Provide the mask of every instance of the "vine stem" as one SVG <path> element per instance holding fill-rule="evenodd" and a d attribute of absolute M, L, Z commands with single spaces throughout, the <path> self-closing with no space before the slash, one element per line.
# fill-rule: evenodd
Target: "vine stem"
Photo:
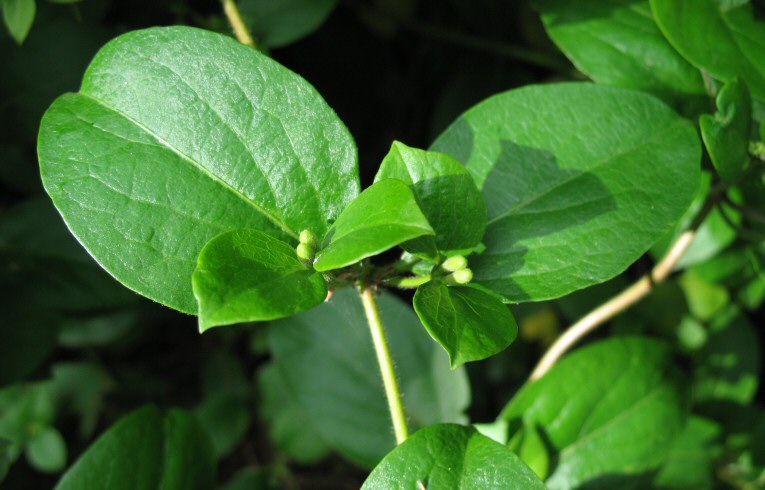
<path fill-rule="evenodd" d="M 726 187 L 721 183 L 711 191 L 702 209 L 696 216 L 689 228 L 678 237 L 663 258 L 651 271 L 622 292 L 593 310 L 568 328 L 551 346 L 537 364 L 529 377 L 529 381 L 533 382 L 547 373 L 564 354 L 584 336 L 642 299 L 669 276 L 679 261 L 690 246 L 697 233 L 697 229 L 724 194 Z"/>
<path fill-rule="evenodd" d="M 256 47 L 254 40 L 240 13 L 235 0 L 222 0 L 224 12 L 228 20 L 232 27 L 239 42 L 254 48 Z"/>
<path fill-rule="evenodd" d="M 401 395 L 389 347 L 374 291 L 369 285 L 359 283 L 359 290 L 373 341 L 374 346 L 379 364 L 397 443 L 400 444 L 406 440 L 409 434 Z"/>

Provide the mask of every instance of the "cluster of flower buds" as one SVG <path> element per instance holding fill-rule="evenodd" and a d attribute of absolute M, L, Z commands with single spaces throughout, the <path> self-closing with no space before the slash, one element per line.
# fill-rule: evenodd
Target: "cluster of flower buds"
<path fill-rule="evenodd" d="M 444 279 L 445 284 L 458 285 L 467 284 L 473 280 L 473 273 L 471 269 L 468 268 L 468 261 L 463 255 L 455 255 L 445 260 L 441 265 L 442 269 L 449 273 Z"/>
<path fill-rule="evenodd" d="M 319 244 L 318 239 L 314 233 L 308 230 L 303 230 L 299 236 L 299 243 L 296 249 L 297 256 L 301 263 L 302 263 L 308 267 L 312 267 Z"/>

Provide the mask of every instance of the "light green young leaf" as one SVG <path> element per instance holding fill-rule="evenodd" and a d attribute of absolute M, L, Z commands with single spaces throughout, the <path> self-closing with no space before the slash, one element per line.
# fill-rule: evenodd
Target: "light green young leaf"
<path fill-rule="evenodd" d="M 310 34 L 321 26 L 337 5 L 338 0 L 240 0 L 239 8 L 246 21 L 250 26 L 257 43 L 264 45 L 268 48 L 276 48 L 293 43 Z"/>
<path fill-rule="evenodd" d="M 388 154 L 384 159 L 375 178 L 375 182 L 385 179 L 397 179 L 410 186 L 421 209 L 435 232 L 435 237 L 424 237 L 402 244 L 403 248 L 413 254 L 432 259 L 436 257 L 437 251 L 453 251 L 469 249 L 478 245 L 483 237 L 486 226 L 486 207 L 481 194 L 469 173 L 455 158 L 442 153 L 425 151 L 409 147 L 399 142 L 394 142 Z"/>
<path fill-rule="evenodd" d="M 429 333 L 448 352 L 452 368 L 456 368 L 466 362 L 481 360 L 500 352 L 509 346 L 517 337 L 518 327 L 514 318 L 507 306 L 490 294 L 468 286 L 448 287 L 439 281 L 431 281 L 419 287 L 414 296 L 414 308 Z"/>
<path fill-rule="evenodd" d="M 296 236 L 305 228 L 321 235 L 359 191 L 355 145 L 342 122 L 305 80 L 256 51 L 222 35 L 186 27 L 164 27 L 131 32 L 108 43 L 93 60 L 85 76 L 80 93 L 64 95 L 56 101 L 43 118 L 38 147 L 44 184 L 73 233 L 103 266 L 128 287 L 159 302 L 188 313 L 197 312 L 191 286 L 191 277 L 199 252 L 210 239 L 231 229 L 255 229 L 281 237 Z"/>
<path fill-rule="evenodd" d="M 583 2 L 574 2 L 566 0 L 539 0 L 535 3 L 541 11 L 544 25 L 551 38 L 581 71 L 600 83 L 649 91 L 673 106 L 685 108 L 691 103 L 695 107 L 707 107 L 706 90 L 699 70 L 686 61 L 666 40 L 653 19 L 648 0 L 590 0 Z"/>
<path fill-rule="evenodd" d="M 60 490 L 151 490 L 159 489 L 209 490 L 215 487 L 215 462 L 210 441 L 193 416 L 179 409 L 173 409 L 164 414 L 151 405 L 135 411 L 121 419 L 88 448 L 72 467 L 64 474 L 55 489 Z"/>
<path fill-rule="evenodd" d="M 325 271 L 341 268 L 355 263 L 367 257 L 378 254 L 404 242 L 425 235 L 434 235 L 433 230 L 417 204 L 413 193 L 405 183 L 393 178 L 377 182 L 368 188 L 342 212 L 324 239 L 324 247 L 317 255 L 314 266 L 317 271 Z"/>
<path fill-rule="evenodd" d="M 654 97 L 641 92 L 584 83 L 530 86 L 494 96 L 467 111 L 434 142 L 432 149 L 452 154 L 465 164 L 484 194 L 489 219 L 484 242 L 486 251 L 470 259 L 476 281 L 513 302 L 555 298 L 614 277 L 641 256 L 686 211 L 698 184 L 700 151 L 695 128 Z"/>
<path fill-rule="evenodd" d="M 269 327 L 269 341 L 275 364 L 284 382 L 286 391 L 304 415 L 303 424 L 319 434 L 325 443 L 345 457 L 365 467 L 374 467 L 396 444 L 370 334 L 359 295 L 351 289 L 337 290 L 329 302 L 293 317 L 275 322 Z M 466 423 L 464 411 L 469 403 L 470 393 L 464 368 L 449 370 L 447 357 L 442 348 L 429 337 L 408 305 L 391 294 L 385 294 L 379 298 L 379 305 L 400 385 L 411 431 L 433 424 L 443 422 Z"/>
<path fill-rule="evenodd" d="M 3 19 L 8 30 L 17 43 L 22 44 L 29 32 L 34 21 L 36 12 L 36 0 L 2 0 Z"/>
<path fill-rule="evenodd" d="M 313 307 L 322 302 L 327 294 L 327 285 L 322 275 L 302 264 L 298 259 L 294 248 L 278 239 L 257 230 L 234 230 L 222 234 L 213 239 L 202 249 L 192 279 L 194 293 L 199 305 L 198 315 L 200 332 L 216 326 L 252 321 L 263 321 L 286 317 Z"/>
<path fill-rule="evenodd" d="M 729 182 L 737 179 L 749 163 L 749 154 L 748 150 L 751 127 L 751 100 L 746 84 L 735 78 L 724 86 L 717 96 L 716 102 L 718 111 L 714 116 L 707 114 L 700 117 L 700 127 L 703 140 L 713 164 L 722 179 Z"/>
<path fill-rule="evenodd" d="M 578 488 L 605 476 L 617 474 L 626 479 L 654 469 L 663 463 L 676 436 L 682 429 L 684 418 L 684 397 L 668 346 L 656 340 L 636 337 L 616 337 L 578 350 L 563 359 L 548 373 L 536 382 L 524 386 L 499 416 L 513 424 L 534 425 L 546 441 L 557 451 L 557 464 L 546 483 L 551 490 Z"/>
<path fill-rule="evenodd" d="M 505 489 L 544 490 L 546 485 L 508 448 L 477 432 L 475 428 L 448 424 L 439 424 L 422 429 L 392 451 L 372 472 L 362 486 L 362 490 L 395 489 Z"/>
<path fill-rule="evenodd" d="M 762 55 L 765 50 L 765 23 L 755 19 L 751 2 L 747 0 L 739 0 L 734 2 L 717 0 L 651 0 L 651 7 L 657 23 L 668 40 L 686 59 L 715 78 L 727 82 L 739 77 L 744 80 L 755 98 L 765 101 L 765 59 Z"/>

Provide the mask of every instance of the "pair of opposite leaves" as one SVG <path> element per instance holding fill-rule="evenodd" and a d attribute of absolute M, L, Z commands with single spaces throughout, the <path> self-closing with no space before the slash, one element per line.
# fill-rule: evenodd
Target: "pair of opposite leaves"
<path fill-rule="evenodd" d="M 234 299 L 227 317 L 208 322 L 208 326 L 250 319 L 253 300 L 262 295 L 260 318 L 274 317 L 279 300 L 307 306 L 323 299 L 324 280 L 298 264 L 292 245 L 301 229 L 329 239 L 315 266 L 329 271 L 401 243 L 422 255 L 474 246 L 483 237 L 486 251 L 469 259 L 478 284 L 498 294 L 505 302 L 550 299 L 615 276 L 635 260 L 684 213 L 698 182 L 699 144 L 693 127 L 653 97 L 639 92 L 579 83 L 527 87 L 492 97 L 461 116 L 433 145 L 434 150 L 457 157 L 464 167 L 446 155 L 420 152 L 396 144 L 388 158 L 423 160 L 423 165 L 396 165 L 382 177 L 400 180 L 398 184 L 380 180 L 367 191 L 385 196 L 378 203 L 360 196 L 354 141 L 340 120 L 306 81 L 263 55 L 222 35 L 184 27 L 149 29 L 126 34 L 108 43 L 91 62 L 79 93 L 62 95 L 45 114 L 40 128 L 39 153 L 44 185 L 73 233 L 102 266 L 128 287 L 150 298 L 189 314 L 198 312 L 190 281 L 200 259 L 200 270 L 215 263 L 225 281 L 213 280 L 203 297 L 212 304 Z M 278 281 L 253 291 L 240 262 L 308 283 L 306 288 L 285 287 Z M 428 305 L 462 290 L 461 304 L 470 311 L 472 295 L 487 294 L 471 288 L 444 288 L 431 283 Z M 398 210 L 380 218 L 378 232 L 393 224 L 397 232 L 362 233 L 376 208 Z M 454 329 L 456 307 L 418 312 Z M 247 258 L 256 256 L 270 264 L 271 270 Z M 428 185 L 437 190 L 423 198 Z"/>

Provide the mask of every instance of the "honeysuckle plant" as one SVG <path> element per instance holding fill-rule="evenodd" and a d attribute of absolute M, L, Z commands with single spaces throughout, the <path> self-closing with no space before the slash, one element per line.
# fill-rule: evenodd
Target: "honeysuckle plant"
<path fill-rule="evenodd" d="M 246 322 L 269 322 L 269 344 L 275 361 L 261 379 L 273 420 L 289 410 L 306 418 L 303 436 L 318 435 L 317 455 L 331 449 L 371 471 L 363 489 L 538 488 L 694 487 L 697 483 L 681 454 L 690 446 L 707 465 L 712 458 L 706 444 L 720 427 L 708 418 L 689 414 L 689 406 L 705 402 L 751 402 L 757 384 L 725 389 L 724 373 L 706 372 L 689 391 L 668 342 L 642 335 L 618 336 L 589 345 L 557 362 L 582 336 L 643 298 L 675 271 L 707 263 L 734 240 L 740 225 L 750 244 L 747 253 L 761 261 L 763 238 L 758 209 L 764 194 L 765 29 L 748 3 L 712 0 L 584 1 L 538 0 L 542 20 L 553 41 L 591 81 L 530 85 L 491 96 L 462 114 L 424 150 L 393 141 L 370 186 L 361 189 L 355 141 L 342 121 L 308 82 L 256 49 L 232 2 L 224 2 L 239 39 L 193 27 L 159 27 L 129 32 L 109 41 L 91 61 L 78 92 L 61 95 L 45 113 L 39 131 L 38 152 L 43 185 L 72 234 L 104 269 L 135 293 L 197 318 L 200 332 Z M 128 415 L 93 445 L 62 477 L 58 489 L 111 488 L 213 488 L 216 450 L 188 412 L 147 407 Z M 656 259 L 655 268 L 573 325 L 549 349 L 529 380 L 491 424 L 468 425 L 459 392 L 464 384 L 464 364 L 484 360 L 504 351 L 520 335 L 512 305 L 560 299 L 620 275 L 649 251 Z M 750 327 L 740 306 L 705 315 L 706 296 L 693 303 L 697 285 L 722 275 L 714 265 L 682 274 L 694 317 L 685 319 L 685 336 L 700 317 L 711 322 L 710 333 Z M 367 374 L 357 363 L 377 362 L 382 385 L 311 378 L 313 370 Z M 757 271 L 747 297 L 756 307 L 764 300 Z M 389 291 L 413 290 L 413 310 Z M 735 231 L 728 243 L 719 243 L 715 226 Z M 341 400 L 342 412 L 322 403 L 325 396 Z M 700 359 L 706 355 L 689 340 L 684 345 Z M 128 455 L 133 459 L 114 466 L 108 461 Z"/>

